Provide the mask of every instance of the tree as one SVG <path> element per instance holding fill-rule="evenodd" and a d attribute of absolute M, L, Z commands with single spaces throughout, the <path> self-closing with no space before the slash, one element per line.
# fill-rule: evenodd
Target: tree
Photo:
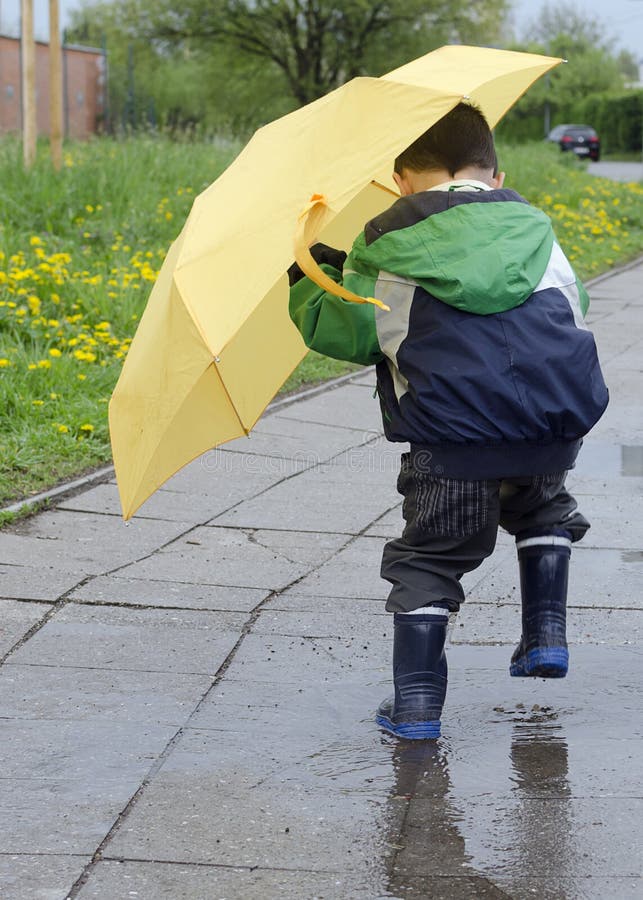
<path fill-rule="evenodd" d="M 112 125 L 116 129 L 123 126 L 135 128 L 151 124 L 182 130 L 196 125 L 206 130 L 245 135 L 266 117 L 274 118 L 287 112 L 294 106 L 281 75 L 271 63 L 241 55 L 235 47 L 223 41 L 215 46 L 198 41 L 186 40 L 174 41 L 153 37 L 152 6 L 147 10 L 144 2 L 98 0 L 87 4 L 72 13 L 67 39 L 72 42 L 106 47 L 108 62 L 108 84 Z"/>
<path fill-rule="evenodd" d="M 572 120 L 578 104 L 589 95 L 622 89 L 624 83 L 622 67 L 613 52 L 613 41 L 601 20 L 577 9 L 574 3 L 544 4 L 539 16 L 528 28 L 533 42 L 516 45 L 513 49 L 545 54 L 565 58 L 567 62 L 555 68 L 550 75 L 536 83 L 505 118 L 498 129 L 499 135 L 511 139 L 541 138 L 547 121 L 552 125 Z"/>
<path fill-rule="evenodd" d="M 254 56 L 270 62 L 280 70 L 293 97 L 300 104 L 314 100 L 353 77 L 367 73 L 377 75 L 443 43 L 475 39 L 476 44 L 497 40 L 509 0 L 345 0 L 341 3 L 336 0 L 187 0 L 178 10 L 172 0 L 161 0 L 155 7 L 151 37 L 176 42 L 185 40 L 218 44 L 225 42 L 237 48 L 241 54 Z"/>
<path fill-rule="evenodd" d="M 611 50 L 613 41 L 604 22 L 600 18 L 591 15 L 571 2 L 545 2 L 538 16 L 529 26 L 529 32 L 531 39 L 546 46 L 561 42 L 561 37 L 569 52 L 575 48 L 585 49 L 591 47 Z"/>

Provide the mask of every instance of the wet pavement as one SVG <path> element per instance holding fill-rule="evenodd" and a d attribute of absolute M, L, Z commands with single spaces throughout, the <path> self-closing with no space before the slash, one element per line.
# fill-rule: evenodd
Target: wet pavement
<path fill-rule="evenodd" d="M 521 625 L 513 541 L 501 533 L 494 557 L 465 578 L 468 600 L 452 629 L 449 651 L 450 682 L 440 741 L 399 742 L 375 728 L 373 710 L 390 689 L 391 617 L 384 612 L 386 586 L 377 575 L 383 541 L 399 533 L 401 514 L 395 483 L 400 450 L 383 441 L 370 371 L 271 411 L 250 437 L 210 453 L 177 475 L 147 503 L 129 527 L 119 519 L 115 485 L 103 483 L 0 533 L 0 700 L 1 734 L 0 897 L 4 900 L 121 899 L 148 900 L 450 898 L 640 898 L 641 884 L 641 588 L 643 572 L 643 419 L 640 388 L 643 353 L 643 263 L 593 283 L 591 317 L 612 398 L 610 408 L 586 443 L 570 484 L 594 527 L 573 554 L 569 604 L 570 674 L 565 680 L 511 679 L 507 665 Z"/>

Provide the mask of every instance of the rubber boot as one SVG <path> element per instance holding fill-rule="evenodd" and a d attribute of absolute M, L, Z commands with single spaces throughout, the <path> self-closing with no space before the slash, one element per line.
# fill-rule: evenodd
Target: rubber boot
<path fill-rule="evenodd" d="M 520 573 L 522 604 L 522 634 L 520 642 L 511 659 L 510 676 L 554 678 L 566 676 L 568 668 L 568 652 L 566 638 L 566 606 L 569 562 L 571 551 L 571 535 L 568 530 L 556 529 L 524 531 L 516 536 Z"/>
<path fill-rule="evenodd" d="M 447 688 L 447 664 L 444 650 L 448 620 L 448 611 L 444 609 L 444 613 L 407 615 L 395 613 L 394 618 L 394 633 L 393 666 L 395 695 L 382 703 L 378 709 L 376 719 L 380 726 L 398 737 L 414 740 L 436 738 L 440 736 L 440 718 Z"/>

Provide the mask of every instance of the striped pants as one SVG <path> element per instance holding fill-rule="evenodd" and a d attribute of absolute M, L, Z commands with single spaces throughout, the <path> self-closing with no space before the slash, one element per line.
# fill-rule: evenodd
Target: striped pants
<path fill-rule="evenodd" d="M 389 612 L 406 612 L 435 603 L 445 603 L 455 612 L 464 600 L 464 592 L 460 583 L 463 574 L 477 568 L 494 550 L 499 525 L 512 535 L 534 528 L 564 528 L 571 533 L 573 542 L 580 540 L 591 525 L 577 510 L 577 503 L 565 488 L 566 471 L 527 477 L 470 481 L 429 475 L 414 468 L 409 454 L 403 454 L 397 489 L 404 496 L 403 513 L 406 525 L 401 537 L 386 543 L 383 554 L 381 576 L 392 584 L 386 607 Z"/>

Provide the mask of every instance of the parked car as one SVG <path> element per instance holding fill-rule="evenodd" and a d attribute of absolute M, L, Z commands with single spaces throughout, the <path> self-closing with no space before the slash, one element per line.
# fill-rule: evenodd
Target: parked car
<path fill-rule="evenodd" d="M 562 124 L 552 128 L 546 140 L 559 144 L 561 151 L 571 151 L 580 157 L 587 157 L 596 162 L 600 159 L 600 140 L 598 134 L 591 126 L 579 124 Z"/>

